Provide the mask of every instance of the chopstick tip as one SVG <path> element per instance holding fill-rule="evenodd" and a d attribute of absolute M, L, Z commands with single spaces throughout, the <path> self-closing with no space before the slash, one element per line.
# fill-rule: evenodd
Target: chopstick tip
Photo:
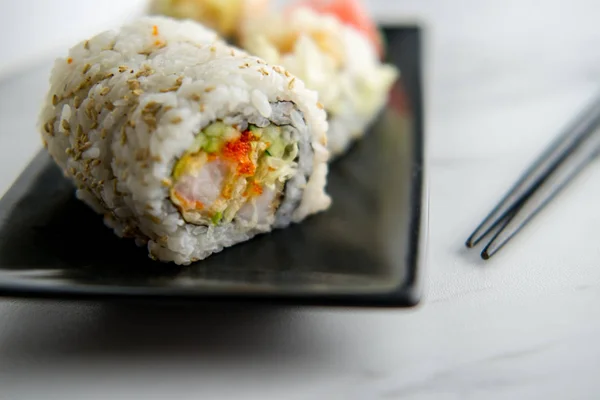
<path fill-rule="evenodd" d="M 489 260 L 489 258 L 494 254 L 489 254 L 487 250 L 488 249 L 484 250 L 481 254 L 481 258 L 484 260 Z"/>

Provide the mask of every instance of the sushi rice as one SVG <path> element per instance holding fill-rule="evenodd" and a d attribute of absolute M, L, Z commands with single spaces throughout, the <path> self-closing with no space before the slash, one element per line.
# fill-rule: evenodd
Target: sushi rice
<path fill-rule="evenodd" d="M 135 238 L 137 245 L 147 245 L 150 257 L 161 261 L 188 264 L 205 258 L 229 246 L 248 240 L 257 234 L 284 227 L 328 208 L 331 201 L 325 190 L 329 153 L 326 147 L 327 118 L 315 92 L 307 89 L 302 81 L 281 67 L 273 66 L 226 44 L 212 31 L 190 21 L 177 21 L 164 17 L 143 17 L 115 31 L 104 32 L 73 47 L 67 57 L 57 60 L 51 75 L 50 88 L 39 121 L 43 142 L 52 157 L 77 187 L 76 195 L 104 217 L 105 222 L 118 236 Z"/>

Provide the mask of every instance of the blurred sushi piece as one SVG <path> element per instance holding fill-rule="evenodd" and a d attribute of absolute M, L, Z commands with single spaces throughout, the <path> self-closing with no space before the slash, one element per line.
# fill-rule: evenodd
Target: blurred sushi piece
<path fill-rule="evenodd" d="M 328 146 L 333 158 L 344 153 L 354 141 L 362 137 L 387 101 L 389 92 L 399 73 L 395 67 L 381 62 L 382 41 L 377 27 L 357 0 L 311 0 L 293 4 L 281 10 L 250 18 L 245 21 L 240 38 L 241 46 L 247 51 L 264 59 L 271 64 L 281 65 L 302 79 L 309 88 L 318 91 L 320 101 L 327 112 L 329 125 Z"/>
<path fill-rule="evenodd" d="M 301 7 L 308 7 L 321 14 L 327 14 L 335 16 L 343 23 L 352 27 L 365 35 L 373 44 L 381 56 L 384 53 L 382 36 L 376 24 L 362 4 L 360 0 L 305 0 L 301 2 L 294 3 L 287 9 L 292 11 L 296 8 Z"/>
<path fill-rule="evenodd" d="M 223 37 L 235 41 L 241 27 L 248 16 L 263 12 L 269 4 L 269 0 L 152 0 L 150 7 L 150 13 L 167 16 L 179 19 L 192 19 L 214 30 Z"/>

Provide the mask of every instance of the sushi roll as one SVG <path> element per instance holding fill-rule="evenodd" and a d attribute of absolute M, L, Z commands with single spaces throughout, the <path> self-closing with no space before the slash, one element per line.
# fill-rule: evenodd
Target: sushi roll
<path fill-rule="evenodd" d="M 236 41 L 240 28 L 249 16 L 259 14 L 265 10 L 269 2 L 268 0 L 153 0 L 150 4 L 150 13 L 167 16 L 180 19 L 192 19 L 214 30 L 220 35 L 231 40 Z"/>
<path fill-rule="evenodd" d="M 216 34 L 193 22 L 182 22 L 163 17 L 143 17 L 115 31 L 104 32 L 71 48 L 67 58 L 57 59 L 51 75 L 49 92 L 39 122 L 43 141 L 50 155 L 75 184 L 77 197 L 103 215 L 105 222 L 118 236 L 134 238 L 139 245 L 146 245 L 152 258 L 162 261 L 188 264 L 275 228 L 282 228 L 328 208 L 331 200 L 325 191 L 327 173 L 326 118 L 316 93 L 305 88 L 302 81 L 285 70 L 229 46 L 218 39 Z"/>
<path fill-rule="evenodd" d="M 295 6 L 283 12 L 252 19 L 244 26 L 241 45 L 248 52 L 258 56 L 273 64 L 281 65 L 302 79 L 309 88 L 317 91 L 327 113 L 329 125 L 328 138 L 328 148 L 334 157 L 344 153 L 353 141 L 361 138 L 387 101 L 389 90 L 399 74 L 395 67 L 380 62 L 381 43 L 377 29 L 351 16 L 365 16 L 355 9 L 358 3 L 346 0 L 337 0 L 327 6 L 315 1 Z M 342 10 L 348 14 L 349 10 L 356 10 L 352 15 L 339 15 Z"/>

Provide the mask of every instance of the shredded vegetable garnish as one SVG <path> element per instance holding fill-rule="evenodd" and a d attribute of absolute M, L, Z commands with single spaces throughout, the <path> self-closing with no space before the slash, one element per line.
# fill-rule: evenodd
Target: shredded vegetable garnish
<path fill-rule="evenodd" d="M 188 221 L 191 219 L 200 224 L 217 224 L 231 221 L 239 210 L 246 204 L 255 204 L 255 200 L 265 194 L 265 188 L 269 188 L 269 194 L 282 190 L 285 180 L 295 173 L 297 166 L 295 162 L 298 152 L 298 145 L 284 134 L 281 127 L 270 125 L 264 128 L 260 128 L 251 124 L 241 133 L 237 125 L 231 126 L 220 121 L 216 121 L 203 129 L 196 137 L 193 144 L 174 166 L 173 173 L 173 184 L 171 188 L 171 199 Z M 264 199 L 261 204 L 266 204 Z"/>

